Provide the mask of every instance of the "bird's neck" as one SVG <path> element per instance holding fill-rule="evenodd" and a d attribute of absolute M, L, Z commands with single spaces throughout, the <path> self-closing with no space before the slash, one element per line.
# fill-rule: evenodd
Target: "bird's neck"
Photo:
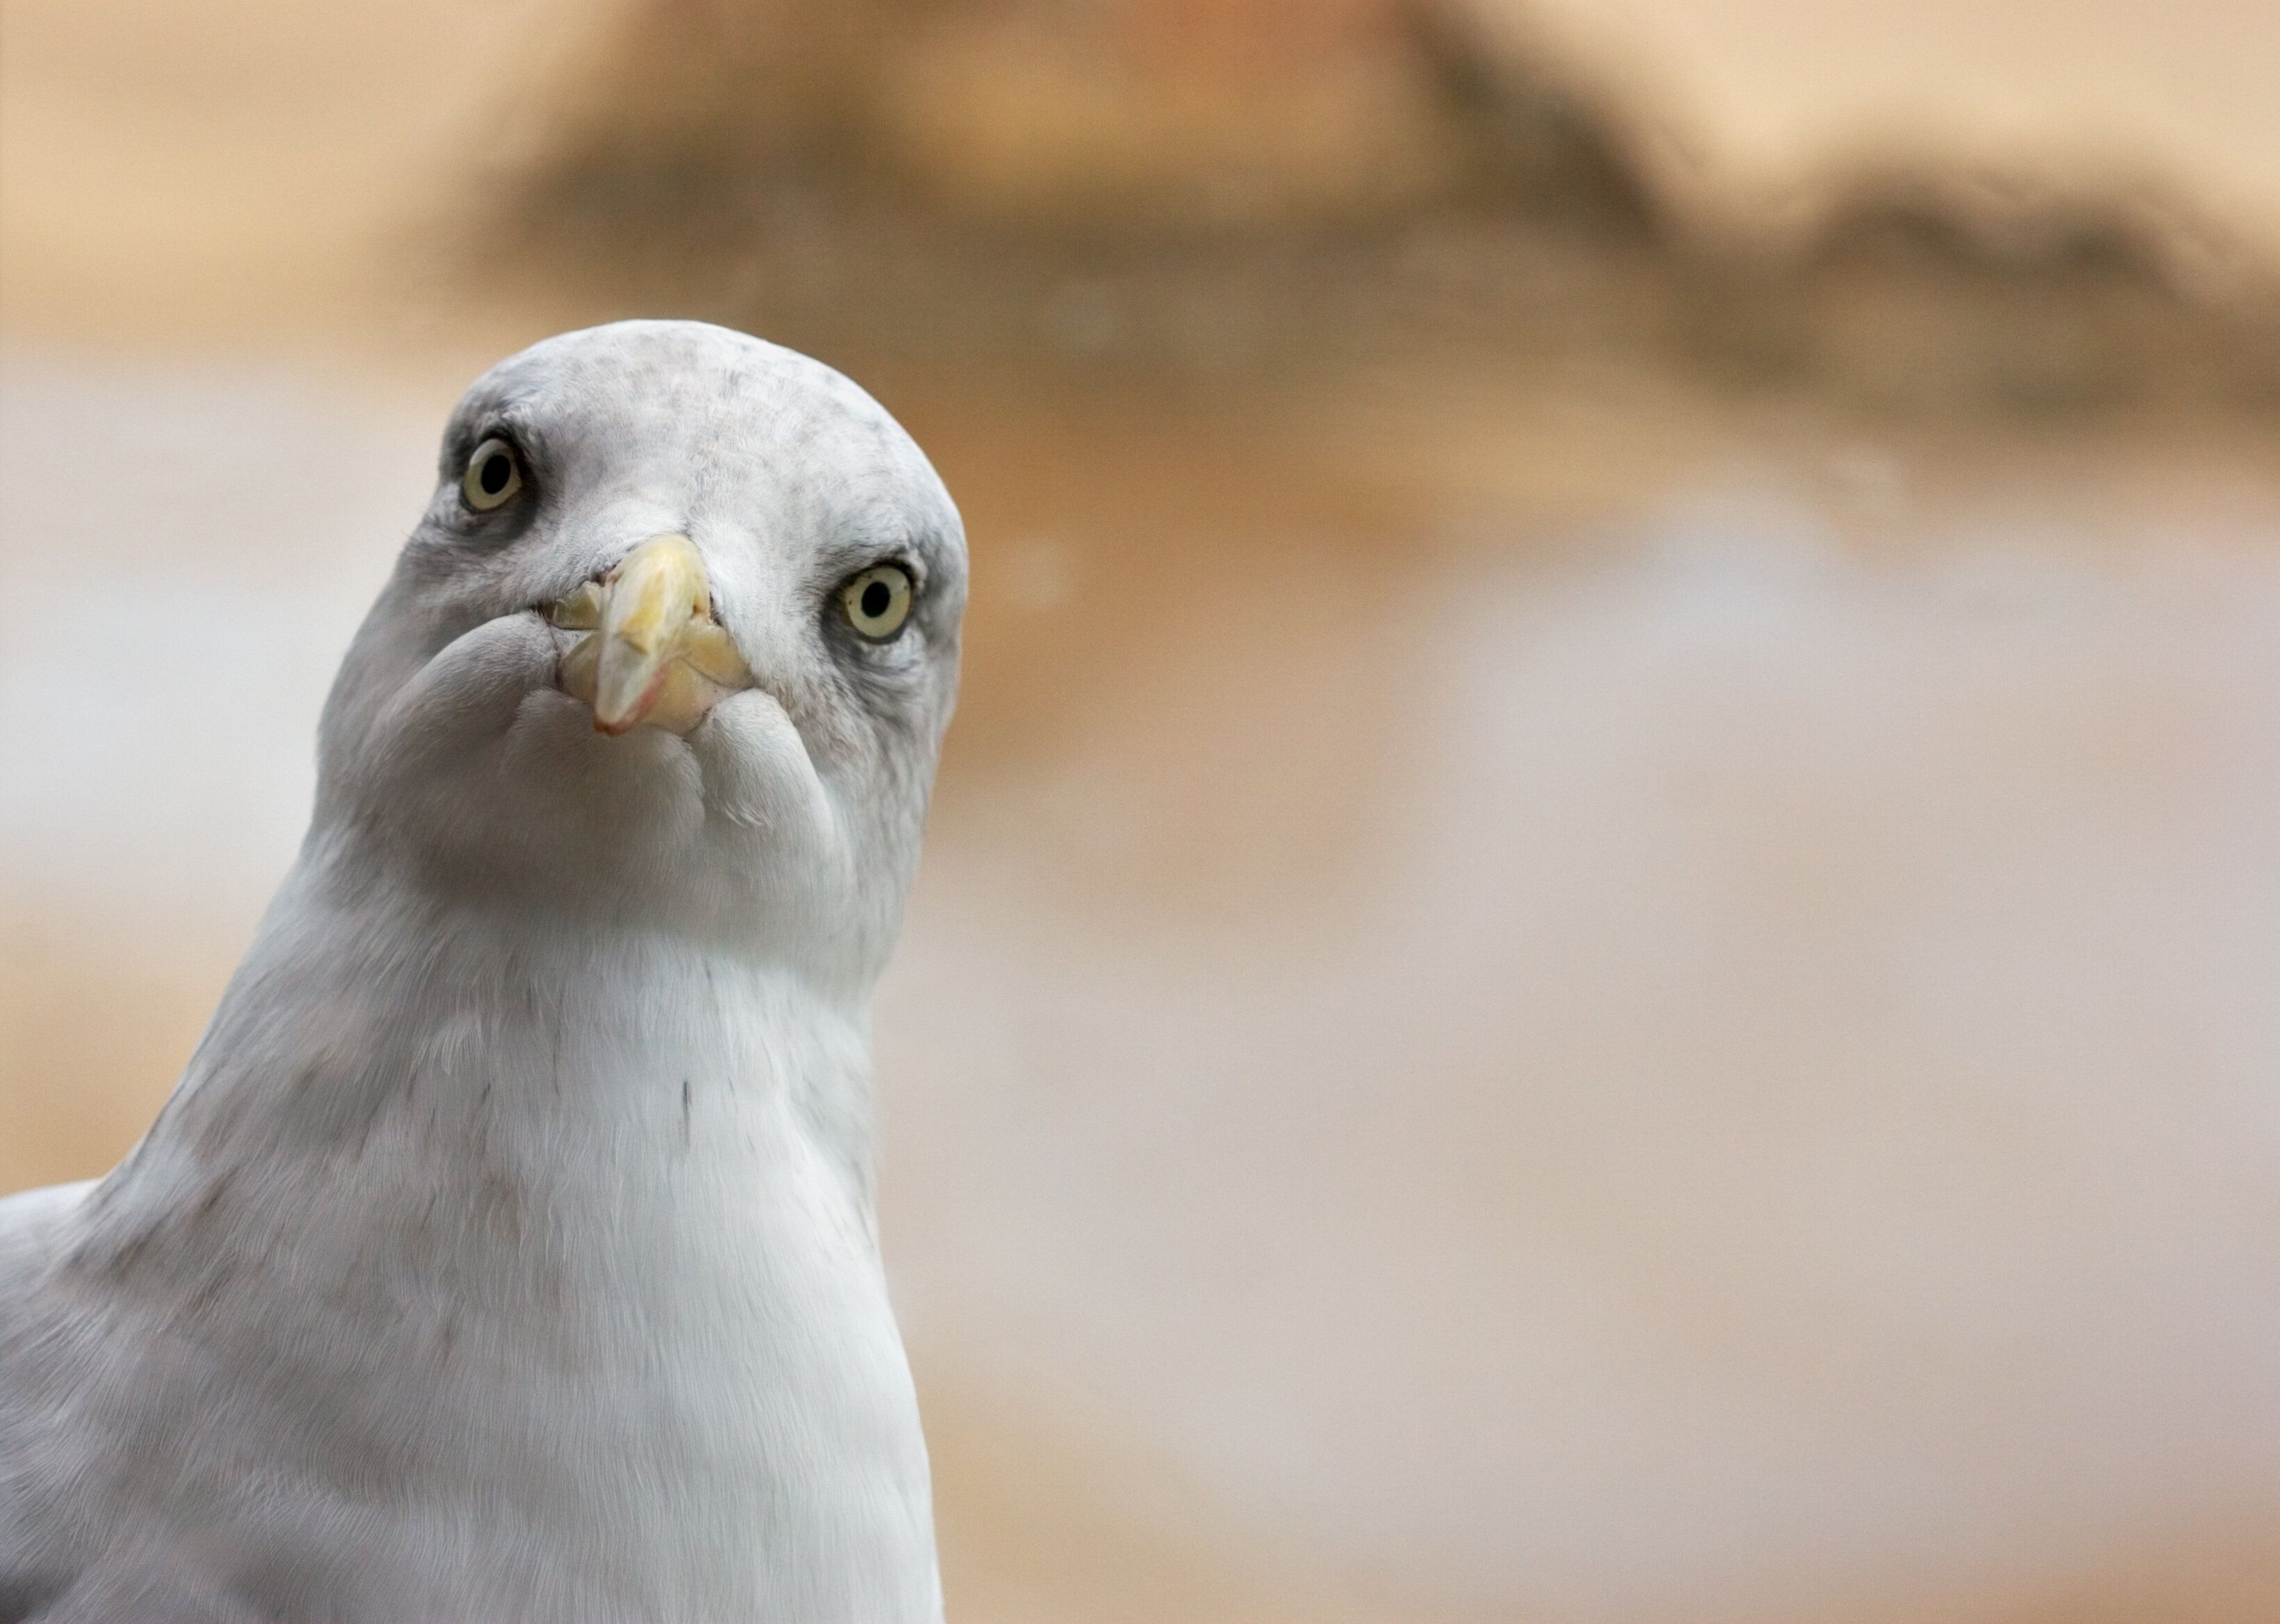
<path fill-rule="evenodd" d="M 314 1165 L 350 1172 L 381 1165 L 427 1181 L 515 1180 L 539 1195 L 601 1176 L 617 1181 L 622 1199 L 669 1196 L 678 1177 L 759 1176 L 787 1155 L 814 1158 L 843 1181 L 849 1206 L 869 1226 L 871 1123 L 867 1017 L 862 1004 L 820 989 L 788 969 L 675 932 L 438 897 L 405 889 L 350 886 L 305 858 L 271 908 L 168 1107 L 135 1158 L 194 1162 L 201 1169 Z"/>
<path fill-rule="evenodd" d="M 322 1479 L 353 1443 L 360 1482 L 397 1505 L 440 1490 L 503 1506 L 580 1559 L 659 1563 L 657 1594 L 686 1576 L 689 1528 L 771 1529 L 780 1541 L 852 1542 L 883 1572 L 931 1574 L 924 1443 L 878 1255 L 868 1190 L 867 1048 L 862 1017 L 781 972 L 661 933 L 516 921 L 474 908 L 352 895 L 303 870 L 274 904 L 173 1101 L 135 1153 L 96 1191 L 69 1266 L 165 1330 L 173 1368 L 228 1372 L 233 1403 L 292 1472 Z M 866 1487 L 852 1497 L 816 1493 L 817 1472 Z M 735 1557 L 706 1582 L 756 1585 Z M 383 1445 L 358 1418 L 390 1414 Z"/>

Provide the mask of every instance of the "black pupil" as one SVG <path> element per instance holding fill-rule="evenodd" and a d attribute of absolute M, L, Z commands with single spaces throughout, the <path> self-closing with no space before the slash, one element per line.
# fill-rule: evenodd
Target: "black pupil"
<path fill-rule="evenodd" d="M 486 494 L 496 496 L 505 489 L 512 474 L 512 462 L 506 453 L 496 451 L 483 461 L 478 474 L 479 484 Z"/>
<path fill-rule="evenodd" d="M 892 601 L 892 590 L 886 581 L 874 580 L 864 589 L 860 600 L 861 611 L 867 618 L 875 620 L 884 617 Z"/>

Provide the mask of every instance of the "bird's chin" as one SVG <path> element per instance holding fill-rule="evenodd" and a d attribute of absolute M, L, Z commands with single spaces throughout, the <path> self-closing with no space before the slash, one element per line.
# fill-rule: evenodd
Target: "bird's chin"
<path fill-rule="evenodd" d="M 550 684 L 526 694 L 507 732 L 498 788 L 503 797 L 521 803 L 515 813 L 524 823 L 563 826 L 649 827 L 661 832 L 686 825 L 700 813 L 706 797 L 693 735 L 643 727 L 616 737 L 596 731 L 589 704 Z"/>
<path fill-rule="evenodd" d="M 839 917 L 850 908 L 857 866 L 830 795 L 812 765 L 799 733 L 775 698 L 758 689 L 728 695 L 686 735 L 645 727 L 615 737 L 595 731 L 589 706 L 550 685 L 527 691 L 498 750 L 474 759 L 443 816 L 424 820 L 452 886 L 597 919 L 651 921 L 664 930 L 703 933 L 750 946 L 806 921 Z"/>
<path fill-rule="evenodd" d="M 554 815 L 585 826 L 692 837 L 697 834 L 823 853 L 837 844 L 833 803 L 798 728 L 777 698 L 761 688 L 737 689 L 719 697 L 685 729 L 643 726 L 615 735 L 596 729 L 591 705 L 555 684 L 529 692 L 520 707 L 507 740 L 507 773 L 554 804 Z"/>

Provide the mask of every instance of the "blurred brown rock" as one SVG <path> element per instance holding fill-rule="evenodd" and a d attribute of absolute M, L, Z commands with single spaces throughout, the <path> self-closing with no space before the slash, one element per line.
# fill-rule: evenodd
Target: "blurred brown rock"
<path fill-rule="evenodd" d="M 1746 225 L 1672 195 L 1679 146 L 1651 115 L 1596 86 L 1505 9 L 1454 0 L 632 0 L 572 51 L 507 163 L 503 184 L 518 203 L 506 258 L 660 307 L 761 327 L 816 349 L 1135 369 L 1218 386 L 1419 358 L 1554 381 L 1578 367 L 1674 368 L 1725 387 L 1818 390 L 1890 412 L 1957 406 L 2042 415 L 2186 399 L 2262 412 L 2280 400 L 2280 310 L 2268 273 L 2180 200 L 2135 182 L 2060 195 L 2031 176 L 1954 175 L 1932 167 L 1860 173 L 1782 217 Z"/>

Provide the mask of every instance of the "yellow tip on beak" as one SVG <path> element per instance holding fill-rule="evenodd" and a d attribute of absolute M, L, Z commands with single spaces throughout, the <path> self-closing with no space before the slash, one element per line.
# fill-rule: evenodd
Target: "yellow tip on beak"
<path fill-rule="evenodd" d="M 592 705 L 597 731 L 617 736 L 645 724 L 685 735 L 727 693 L 752 685 L 752 677 L 727 635 L 712 616 L 708 580 L 701 557 L 687 536 L 668 533 L 643 542 L 597 584 L 589 584 L 551 606 L 547 618 L 557 627 L 589 632 L 563 658 L 560 674 L 563 689 Z"/>

